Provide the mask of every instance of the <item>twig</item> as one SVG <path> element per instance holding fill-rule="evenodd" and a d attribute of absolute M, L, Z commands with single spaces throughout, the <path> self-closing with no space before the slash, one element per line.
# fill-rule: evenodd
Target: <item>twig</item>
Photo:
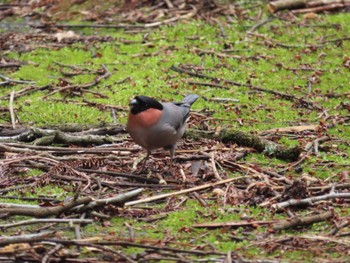
<path fill-rule="evenodd" d="M 99 249 L 103 251 L 109 252 L 118 256 L 123 259 L 123 262 L 133 263 L 137 263 L 138 262 L 131 259 L 131 258 L 125 255 L 119 251 L 117 251 L 108 247 L 94 244 L 90 245 L 90 247 L 93 247 Z"/>
<path fill-rule="evenodd" d="M 144 199 L 133 201 L 125 203 L 125 206 L 132 206 L 138 204 L 145 203 L 153 201 L 162 199 L 173 196 L 178 195 L 189 193 L 191 192 L 200 190 L 216 186 L 218 185 L 227 183 L 232 181 L 239 180 L 246 177 L 238 177 L 234 178 L 231 178 L 220 181 L 213 183 L 206 184 L 188 189 L 178 191 L 170 193 L 163 194 L 146 198 Z"/>
<path fill-rule="evenodd" d="M 16 99 L 20 97 L 36 91 L 42 91 L 51 87 L 53 86 L 50 84 L 40 87 L 32 86 L 26 87 L 14 93 L 14 99 Z M 0 97 L 0 99 L 6 99 L 10 98 L 11 94 L 10 92 L 10 94 Z"/>
<path fill-rule="evenodd" d="M 11 244 L 22 243 L 31 243 L 41 241 L 46 239 L 50 237 L 55 235 L 56 231 L 45 231 L 47 232 L 43 232 L 35 234 L 31 234 L 16 236 L 11 236 L 5 237 L 7 236 L 1 236 L 0 239 L 0 246 L 3 246 Z"/>
<path fill-rule="evenodd" d="M 350 199 L 350 193 L 335 193 L 331 192 L 331 193 L 319 196 L 312 197 L 303 199 L 291 199 L 287 201 L 275 204 L 274 203 L 271 207 L 276 210 L 281 210 L 288 207 L 293 206 L 307 205 L 311 205 L 316 202 L 319 201 L 333 199 L 339 198 Z"/>
<path fill-rule="evenodd" d="M 4 68 L 15 67 L 17 68 L 22 66 L 24 64 L 20 63 L 12 62 L 14 63 L 4 63 L 0 64 L 0 68 Z"/>
<path fill-rule="evenodd" d="M 82 197 L 82 198 L 75 200 L 74 199 L 71 201 L 61 206 L 50 207 L 28 208 L 5 208 L 1 209 L 0 213 L 7 217 L 10 216 L 16 215 L 20 215 L 36 217 L 46 217 L 51 216 L 58 215 L 73 208 L 73 207 L 81 205 L 90 203 L 92 199 L 91 197 Z"/>
<path fill-rule="evenodd" d="M 104 171 L 91 169 L 87 169 L 77 168 L 76 170 L 83 172 L 90 173 L 104 174 L 112 176 L 121 177 L 132 179 L 133 179 L 139 182 L 156 183 L 158 183 L 158 180 L 153 178 L 148 178 L 145 176 L 141 176 L 132 174 L 115 172 L 109 171 Z"/>
<path fill-rule="evenodd" d="M 35 82 L 31 81 L 18 80 L 14 80 L 5 76 L 1 74 L 0 73 L 0 78 L 4 80 L 3 82 L 0 82 L 0 86 L 4 86 L 5 85 L 14 83 L 19 84 L 35 84 Z"/>
<path fill-rule="evenodd" d="M 331 4 L 322 6 L 306 8 L 296 10 L 292 10 L 292 13 L 295 14 L 312 13 L 316 13 L 320 12 L 333 10 L 338 9 L 345 8 L 349 6 L 350 6 L 350 3 L 333 3 L 335 4 Z"/>
<path fill-rule="evenodd" d="M 222 180 L 222 179 L 217 170 L 215 161 L 215 157 L 214 152 L 212 152 L 210 153 L 211 157 L 211 162 L 214 175 L 216 179 L 221 180 Z"/>
<path fill-rule="evenodd" d="M 16 121 L 14 112 L 13 105 L 15 90 L 14 90 L 11 92 L 9 104 L 9 109 L 11 118 L 12 128 L 15 129 L 16 127 Z"/>
<path fill-rule="evenodd" d="M 222 85 L 214 83 L 202 82 L 192 81 L 188 81 L 188 84 L 191 85 L 207 86 L 212 87 L 225 89 L 229 89 L 229 87 Z"/>
<path fill-rule="evenodd" d="M 35 224 L 48 223 L 59 223 L 78 224 L 86 224 L 91 223 L 94 221 L 91 219 L 33 219 L 29 220 L 26 220 L 18 222 L 5 224 L 0 225 L 0 229 L 5 229 L 19 226 Z"/>
<path fill-rule="evenodd" d="M 114 241 L 103 241 L 92 243 L 91 240 L 83 241 L 66 240 L 52 239 L 47 239 L 44 241 L 48 242 L 57 243 L 65 245 L 89 246 L 92 245 L 116 246 L 127 247 L 135 247 L 142 248 L 150 250 L 154 250 L 159 251 L 159 250 L 175 252 L 180 253 L 184 253 L 196 255 L 226 255 L 226 253 L 219 252 L 215 251 L 193 250 L 187 250 L 161 246 L 159 244 L 154 246 L 135 243 L 134 242 Z"/>
<path fill-rule="evenodd" d="M 261 225 L 268 225 L 272 224 L 276 222 L 275 220 L 271 221 L 261 221 L 257 220 L 259 221 L 240 221 L 217 223 L 203 223 L 191 225 L 196 228 L 212 228 L 231 227 L 238 227 L 251 226 L 255 227 Z"/>
<path fill-rule="evenodd" d="M 45 263 L 49 262 L 49 260 L 50 256 L 51 256 L 63 248 L 63 245 L 62 244 L 58 244 L 51 250 L 42 258 L 41 263 Z"/>
<path fill-rule="evenodd" d="M 248 30 L 246 33 L 244 41 L 247 41 L 248 40 L 248 36 L 253 32 L 255 31 L 260 27 L 268 23 L 274 19 L 276 18 L 273 16 L 269 16 L 269 17 L 265 19 L 260 21 Z"/>
<path fill-rule="evenodd" d="M 350 220 L 348 219 L 339 224 L 335 224 L 337 225 L 329 232 L 329 235 L 336 235 L 339 231 L 340 229 L 350 225 Z"/>
<path fill-rule="evenodd" d="M 117 195 L 113 197 L 104 199 L 98 199 L 89 203 L 89 204 L 84 206 L 81 208 L 77 208 L 77 209 L 79 212 L 88 210 L 92 209 L 96 207 L 103 206 L 110 204 L 115 204 L 113 205 L 125 203 L 125 201 L 129 200 L 138 195 L 144 190 L 143 188 L 139 188 L 122 194 Z"/>
<path fill-rule="evenodd" d="M 297 216 L 289 220 L 286 220 L 278 222 L 272 226 L 274 230 L 282 230 L 295 227 L 301 226 L 312 225 L 310 224 L 321 222 L 333 217 L 333 211 L 328 211 L 326 212 L 321 214 L 309 216 L 301 217 Z"/>

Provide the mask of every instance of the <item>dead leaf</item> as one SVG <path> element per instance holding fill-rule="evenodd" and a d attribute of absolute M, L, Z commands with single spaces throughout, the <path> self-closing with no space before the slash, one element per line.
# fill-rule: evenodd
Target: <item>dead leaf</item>
<path fill-rule="evenodd" d="M 29 250 L 32 247 L 29 244 L 25 243 L 20 243 L 18 244 L 11 244 L 6 246 L 2 248 L 0 248 L 0 254 L 6 254 L 19 253 L 19 251 Z"/>
<path fill-rule="evenodd" d="M 72 31 L 63 31 L 65 32 L 61 32 L 54 34 L 54 37 L 58 40 L 56 41 L 61 42 L 63 39 L 76 38 L 80 36 L 76 34 Z"/>

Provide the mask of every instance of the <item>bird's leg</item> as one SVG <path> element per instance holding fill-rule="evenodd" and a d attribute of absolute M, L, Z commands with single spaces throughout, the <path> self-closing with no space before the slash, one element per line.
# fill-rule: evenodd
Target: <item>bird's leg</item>
<path fill-rule="evenodd" d="M 143 173 L 145 169 L 146 163 L 148 159 L 151 154 L 151 150 L 147 150 L 147 154 L 143 161 L 142 167 L 139 173 Z"/>
<path fill-rule="evenodd" d="M 174 173 L 173 164 L 173 160 L 175 153 L 175 147 L 173 147 L 169 149 L 170 155 L 170 157 L 169 170 L 172 175 Z"/>

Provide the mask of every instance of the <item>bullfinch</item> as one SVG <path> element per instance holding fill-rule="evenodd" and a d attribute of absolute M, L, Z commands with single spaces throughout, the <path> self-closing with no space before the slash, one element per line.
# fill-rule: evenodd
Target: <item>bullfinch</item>
<path fill-rule="evenodd" d="M 134 141 L 148 151 L 147 152 L 141 171 L 143 171 L 147 160 L 149 157 L 153 149 L 162 148 L 169 150 L 171 159 L 170 164 L 172 167 L 172 162 L 175 152 L 176 145 L 184 133 L 186 121 L 188 120 L 191 106 L 199 97 L 198 95 L 192 94 L 185 96 L 182 102 L 177 103 L 173 102 L 166 102 L 162 103 L 153 98 L 140 95 L 131 100 L 129 104 L 130 108 L 127 125 L 127 130 Z"/>

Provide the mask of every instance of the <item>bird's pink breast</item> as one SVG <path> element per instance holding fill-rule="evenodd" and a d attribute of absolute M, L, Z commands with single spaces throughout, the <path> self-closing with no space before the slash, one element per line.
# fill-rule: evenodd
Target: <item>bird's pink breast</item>
<path fill-rule="evenodd" d="M 150 127 L 158 122 L 161 117 L 162 111 L 157 109 L 151 108 L 136 114 L 129 113 L 128 120 L 127 129 L 140 128 L 146 128 Z"/>

